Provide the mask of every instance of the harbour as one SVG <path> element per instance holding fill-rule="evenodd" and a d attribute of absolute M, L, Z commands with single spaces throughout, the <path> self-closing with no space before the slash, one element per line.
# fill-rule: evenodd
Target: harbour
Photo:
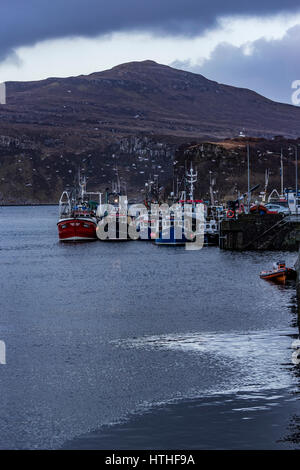
<path fill-rule="evenodd" d="M 101 466 L 135 468 L 142 470 L 152 465 L 197 465 L 224 463 L 261 465 L 263 457 L 282 457 L 285 464 L 300 450 L 300 192 L 299 180 L 300 118 L 300 67 L 298 46 L 300 39 L 300 8 L 297 2 L 238 2 L 107 0 L 68 0 L 47 2 L 4 0 L 1 4 L 0 53 L 0 346 L 0 451 L 24 460 L 72 458 L 86 466 L 91 456 Z"/>
<path fill-rule="evenodd" d="M 179 247 L 164 249 L 149 243 L 127 242 L 68 244 L 58 243 L 56 228 L 57 206 L 0 208 L 2 223 L 0 253 L 3 270 L 1 281 L 1 339 L 5 341 L 7 349 L 7 366 L 2 366 L 1 396 L 5 399 L 1 417 L 1 448 L 130 448 L 134 442 L 136 447 L 167 446 L 234 448 L 300 448 L 297 438 L 285 440 L 292 434 L 297 435 L 297 422 L 292 421 L 298 405 L 299 369 L 292 356 L 292 344 L 299 336 L 299 319 L 294 284 L 277 285 L 260 279 L 258 275 L 262 266 L 272 265 L 275 254 L 271 252 L 228 252 L 213 246 L 190 252 Z M 229 422 L 233 433 L 225 440 L 212 438 L 216 429 L 222 436 Z M 295 262 L 295 253 L 279 252 L 275 255 L 284 258 L 289 266 Z M 253 428 L 264 422 L 266 433 L 255 433 Z M 174 433 L 174 419 L 179 425 Z M 201 419 L 206 423 L 202 431 Z M 191 422 L 191 412 L 196 418 Z"/>
<path fill-rule="evenodd" d="M 298 414 L 300 348 L 299 245 L 300 240 L 299 193 L 292 188 L 284 189 L 282 178 L 281 193 L 268 188 L 269 175 L 267 171 L 264 191 L 257 195 L 258 183 L 234 199 L 216 200 L 215 181 L 210 177 L 210 198 L 202 198 L 197 163 L 185 161 L 181 181 L 173 179 L 173 191 L 161 191 L 158 177 L 147 179 L 143 202 L 129 198 L 117 168 L 104 193 L 90 186 L 85 170 L 79 169 L 73 187 L 64 190 L 57 205 L 25 206 L 1 206 L 0 251 L 4 271 L 1 281 L 2 302 L 4 309 L 0 326 L 1 340 L 6 349 L 5 364 L 14 366 L 5 369 L 1 386 L 6 405 L 0 426 L 3 437 L 0 448 L 31 449 L 110 449 L 129 450 L 133 445 L 137 449 L 300 449 Z"/>

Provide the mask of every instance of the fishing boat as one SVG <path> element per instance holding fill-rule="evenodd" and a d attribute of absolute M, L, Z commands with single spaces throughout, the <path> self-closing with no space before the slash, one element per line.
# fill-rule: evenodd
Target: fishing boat
<path fill-rule="evenodd" d="M 274 281 L 274 282 L 285 283 L 286 280 L 289 280 L 296 279 L 296 270 L 293 268 L 287 267 L 285 262 L 284 261 L 280 261 L 273 264 L 273 270 L 266 271 L 262 271 L 260 274 L 260 278 L 262 279 Z"/>
<path fill-rule="evenodd" d="M 64 191 L 61 196 L 59 203 L 59 219 L 57 223 L 59 240 L 65 242 L 83 242 L 97 240 L 97 236 L 96 232 L 97 224 L 96 211 L 99 204 L 101 205 L 101 193 L 87 192 L 86 189 L 86 178 L 81 179 L 79 174 L 79 189 L 75 188 L 71 191 Z M 97 202 L 89 200 L 89 196 L 93 194 L 94 196 L 95 194 L 99 195 L 99 203 Z"/>
<path fill-rule="evenodd" d="M 269 212 L 267 207 L 264 204 L 260 203 L 255 203 L 257 204 L 253 204 L 250 208 L 250 213 L 253 214 L 265 215 L 266 214 L 271 213 L 273 212 Z"/>
<path fill-rule="evenodd" d="M 114 242 L 119 241 L 129 241 L 128 232 L 128 226 L 133 219 L 127 215 L 128 209 L 128 198 L 126 192 L 126 184 L 125 187 L 125 191 L 121 191 L 121 181 L 118 172 L 117 166 L 115 169 L 116 180 L 112 182 L 112 187 L 110 192 L 108 187 L 105 193 L 105 205 L 99 205 L 96 213 L 98 224 L 96 235 L 103 241 L 110 241 Z"/>
<path fill-rule="evenodd" d="M 206 222 L 204 228 L 204 245 L 207 246 L 217 246 L 219 243 L 219 228 L 218 223 L 216 220 L 212 219 L 210 220 L 206 219 Z"/>
<path fill-rule="evenodd" d="M 155 245 L 162 245 L 177 246 L 195 241 L 195 230 L 201 230 L 198 226 L 202 219 L 200 212 L 198 213 L 197 209 L 200 204 L 203 204 L 203 200 L 198 199 L 194 199 L 195 184 L 197 180 L 198 171 L 194 171 L 192 162 L 191 162 L 189 171 L 186 171 L 185 180 L 185 186 L 188 190 L 188 198 L 186 190 L 182 191 L 177 203 L 182 210 L 174 211 L 174 214 L 166 218 L 162 217 L 162 224 L 159 224 L 159 234 L 155 240 Z M 210 224 L 208 224 L 209 227 L 212 233 L 212 228 Z M 191 226 L 189 229 L 188 227 L 191 222 Z M 202 230 L 205 229 L 205 225 Z"/>
<path fill-rule="evenodd" d="M 155 240 L 155 245 L 162 245 L 177 246 L 184 245 L 188 242 L 193 241 L 194 237 L 194 233 L 191 239 L 187 238 L 184 232 L 184 227 L 182 221 L 171 221 L 171 225 L 167 228 L 163 229 L 159 234 L 159 235 Z"/>
<path fill-rule="evenodd" d="M 158 237 L 159 230 L 160 224 L 162 226 L 161 217 L 152 217 L 151 211 L 147 211 L 149 212 L 145 214 L 142 214 L 135 218 L 135 226 L 139 235 L 139 240 L 145 240 L 143 241 L 153 240 Z"/>
<path fill-rule="evenodd" d="M 171 215 L 168 220 L 166 224 L 162 224 L 162 229 L 159 231 L 159 235 L 155 239 L 155 245 L 168 245 L 173 246 L 180 245 L 184 245 L 187 243 L 195 242 L 195 240 L 201 238 L 201 234 L 203 237 L 203 243 L 204 241 L 204 228 L 202 223 L 197 226 L 197 222 L 196 218 L 191 217 L 190 221 L 185 219 L 183 215 L 181 216 L 173 216 Z"/>

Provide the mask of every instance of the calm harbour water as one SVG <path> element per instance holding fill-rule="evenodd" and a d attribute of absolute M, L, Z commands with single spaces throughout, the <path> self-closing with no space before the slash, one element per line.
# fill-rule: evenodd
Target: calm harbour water
<path fill-rule="evenodd" d="M 294 286 L 279 287 L 260 280 L 258 273 L 280 257 L 293 265 L 296 254 L 223 252 L 214 247 L 196 251 L 185 251 L 183 247 L 158 247 L 149 242 L 95 243 L 73 245 L 59 244 L 56 229 L 57 207 L 1 207 L 0 212 L 1 305 L 0 318 L 0 339 L 6 342 L 8 364 L 0 366 L 0 389 L 2 404 L 0 415 L 0 449 L 72 448 L 127 449 L 133 448 L 232 449 L 263 448 L 267 449 L 300 448 L 299 432 L 299 367 L 292 363 L 291 343 L 299 335 Z"/>

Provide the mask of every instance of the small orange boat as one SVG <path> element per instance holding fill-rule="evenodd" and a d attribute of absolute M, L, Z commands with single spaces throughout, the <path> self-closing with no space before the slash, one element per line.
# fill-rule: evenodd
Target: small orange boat
<path fill-rule="evenodd" d="M 274 269 L 269 271 L 262 271 L 260 274 L 260 278 L 267 280 L 270 280 L 275 282 L 284 283 L 288 279 L 295 279 L 296 277 L 296 271 L 292 268 L 286 267 L 285 261 L 276 262 L 273 266 Z"/>

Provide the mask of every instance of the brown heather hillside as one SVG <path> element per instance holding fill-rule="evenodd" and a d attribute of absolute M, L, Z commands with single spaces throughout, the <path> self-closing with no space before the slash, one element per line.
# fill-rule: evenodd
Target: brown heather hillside
<path fill-rule="evenodd" d="M 137 196 L 149 175 L 158 174 L 162 185 L 167 184 L 173 172 L 173 160 L 176 149 L 181 145 L 193 142 L 215 141 L 236 137 L 242 128 L 250 136 L 269 138 L 279 134 L 289 138 L 296 138 L 300 133 L 300 108 L 285 104 L 276 103 L 249 90 L 222 85 L 198 75 L 164 66 L 151 61 L 123 64 L 106 71 L 84 76 L 65 78 L 55 78 L 34 82 L 7 82 L 7 105 L 0 106 L 0 202 L 45 202 L 56 201 L 62 189 L 72 183 L 79 167 L 84 168 L 89 179 L 90 187 L 105 189 L 114 177 L 114 167 L 118 166 L 119 172 L 131 195 Z M 219 176 L 219 185 L 227 184 L 222 170 Z"/>

